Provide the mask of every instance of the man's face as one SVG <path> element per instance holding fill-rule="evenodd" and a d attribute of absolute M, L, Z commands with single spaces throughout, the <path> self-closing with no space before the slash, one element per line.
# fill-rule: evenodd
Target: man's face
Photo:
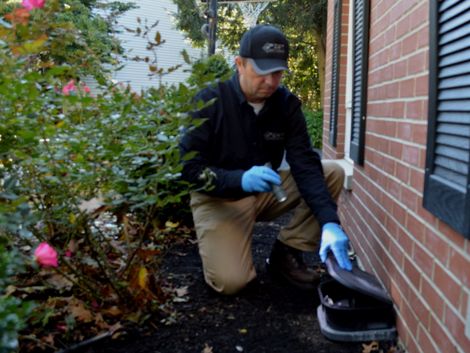
<path fill-rule="evenodd" d="M 248 101 L 254 103 L 259 103 L 263 102 L 275 92 L 279 85 L 283 75 L 283 71 L 278 71 L 265 75 L 258 75 L 249 61 L 240 57 L 236 57 L 235 62 L 238 70 L 241 89 Z"/>

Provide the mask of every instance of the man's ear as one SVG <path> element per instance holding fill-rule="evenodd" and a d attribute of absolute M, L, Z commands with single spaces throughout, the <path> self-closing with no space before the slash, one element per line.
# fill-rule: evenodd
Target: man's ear
<path fill-rule="evenodd" d="M 238 69 L 242 67 L 244 67 L 244 62 L 242 58 L 243 57 L 237 56 L 235 58 L 235 64 L 237 68 Z"/>

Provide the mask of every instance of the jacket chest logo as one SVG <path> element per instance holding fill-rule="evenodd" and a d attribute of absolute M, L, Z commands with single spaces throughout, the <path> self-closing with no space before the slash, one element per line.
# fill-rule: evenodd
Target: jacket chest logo
<path fill-rule="evenodd" d="M 283 141 L 285 137 L 285 133 L 279 132 L 274 132 L 266 131 L 263 136 L 266 141 Z"/>

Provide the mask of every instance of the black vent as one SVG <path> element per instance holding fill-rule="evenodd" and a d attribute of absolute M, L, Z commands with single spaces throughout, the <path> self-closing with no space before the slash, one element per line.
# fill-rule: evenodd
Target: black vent
<path fill-rule="evenodd" d="M 426 180 L 424 196 L 424 206 L 434 214 L 455 229 L 470 238 L 470 200 L 469 196 L 470 182 L 470 28 L 470 1 L 448 1 L 431 2 L 430 75 L 429 118 L 428 145 L 426 167 Z"/>
<path fill-rule="evenodd" d="M 338 108 L 339 76 L 340 72 L 339 68 L 341 47 L 341 17 L 342 7 L 341 0 L 335 0 L 334 19 L 334 25 L 332 59 L 332 68 L 331 89 L 330 112 L 329 142 L 335 148 L 337 144 L 337 122 Z"/>
<path fill-rule="evenodd" d="M 353 74 L 352 114 L 351 129 L 350 157 L 358 164 L 363 164 L 364 156 L 364 142 L 367 99 L 368 56 L 369 34 L 370 0 L 354 0 L 354 6 L 353 50 L 354 63 Z"/>

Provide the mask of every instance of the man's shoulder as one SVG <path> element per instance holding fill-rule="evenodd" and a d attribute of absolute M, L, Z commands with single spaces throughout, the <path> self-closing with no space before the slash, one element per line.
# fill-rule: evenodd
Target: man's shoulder
<path fill-rule="evenodd" d="M 227 93 L 227 91 L 233 92 L 235 88 L 233 84 L 232 79 L 228 79 L 230 80 L 220 81 L 214 82 L 202 89 L 198 92 L 197 96 L 204 100 L 209 99 L 215 98 Z"/>
<path fill-rule="evenodd" d="M 220 96 L 220 89 L 219 87 L 220 83 L 214 83 L 200 90 L 196 95 L 196 99 L 200 99 L 206 101 L 217 97 Z"/>
<path fill-rule="evenodd" d="M 273 96 L 274 100 L 278 102 L 282 102 L 284 104 L 288 103 L 293 104 L 300 104 L 300 99 L 286 87 L 284 86 L 283 86 L 278 87 L 278 88 Z"/>

